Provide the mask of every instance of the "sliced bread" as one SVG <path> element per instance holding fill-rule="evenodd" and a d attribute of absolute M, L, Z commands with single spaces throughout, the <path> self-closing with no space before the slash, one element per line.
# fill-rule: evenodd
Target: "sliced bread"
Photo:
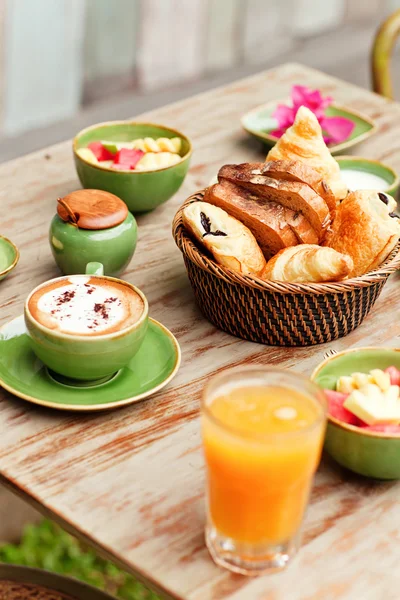
<path fill-rule="evenodd" d="M 221 168 L 218 175 L 219 182 L 225 179 L 267 200 L 284 206 L 296 212 L 300 212 L 309 222 L 317 234 L 319 243 L 323 240 L 325 233 L 331 222 L 331 215 L 326 201 L 320 196 L 307 184 L 300 182 L 275 179 L 266 175 L 254 174 L 250 164 L 246 163 L 238 165 L 226 165 Z"/>
<path fill-rule="evenodd" d="M 223 209 L 246 225 L 254 235 L 264 254 L 267 258 L 273 255 L 283 248 L 301 243 L 317 243 L 318 237 L 309 223 L 301 214 L 274 202 L 266 202 L 265 199 L 226 180 L 207 189 L 203 200 Z"/>
<path fill-rule="evenodd" d="M 268 161 L 264 163 L 255 163 L 253 171 L 254 174 L 263 174 L 276 179 L 281 179 L 287 181 L 293 181 L 307 184 L 319 195 L 324 199 L 329 209 L 331 216 L 331 221 L 335 218 L 337 206 L 337 201 L 332 191 L 329 187 L 326 181 L 321 178 L 321 174 L 316 170 L 310 166 L 299 161 L 287 160 L 278 160 L 276 161 Z M 261 173 L 254 173 L 260 169 Z"/>

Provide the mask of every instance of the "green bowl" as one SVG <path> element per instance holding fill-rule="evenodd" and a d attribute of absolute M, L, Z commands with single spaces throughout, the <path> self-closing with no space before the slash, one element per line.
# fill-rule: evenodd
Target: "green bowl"
<path fill-rule="evenodd" d="M 359 474 L 378 479 L 400 479 L 400 436 L 387 433 L 369 431 L 340 421 L 334 417 L 328 415 L 328 423 L 325 441 L 325 450 L 341 465 Z M 368 347 L 351 349 L 336 354 L 323 361 L 312 373 L 311 379 L 321 387 L 325 389 L 335 389 L 336 382 L 339 377 L 345 375 L 351 375 L 354 371 L 367 373 L 374 368 L 384 369 L 392 365 L 400 369 L 400 349 Z"/>
<path fill-rule="evenodd" d="M 380 191 L 386 192 L 396 198 L 398 193 L 400 180 L 398 174 L 389 166 L 379 161 L 356 156 L 337 156 L 336 159 L 339 164 L 341 171 L 342 172 L 349 169 L 372 174 L 378 176 L 386 181 L 386 187 Z"/>
<path fill-rule="evenodd" d="M 6 237 L 0 236 L 0 281 L 2 280 L 14 269 L 18 262 L 20 256 L 18 248 Z"/>
<path fill-rule="evenodd" d="M 73 140 L 73 153 L 78 176 L 84 188 L 98 189 L 110 192 L 124 200 L 131 212 L 138 213 L 150 211 L 171 198 L 178 190 L 183 182 L 188 170 L 192 151 L 192 145 L 189 139 L 179 131 L 159 125 L 136 122 L 120 121 L 113 121 L 94 125 L 79 132 Z M 165 137 L 169 138 L 178 137 L 182 138 L 181 160 L 175 165 L 151 171 L 117 171 L 111 168 L 99 165 L 93 165 L 78 155 L 77 150 L 88 146 L 91 142 L 104 140 L 111 141 L 128 141 L 149 136 L 153 138 Z"/>

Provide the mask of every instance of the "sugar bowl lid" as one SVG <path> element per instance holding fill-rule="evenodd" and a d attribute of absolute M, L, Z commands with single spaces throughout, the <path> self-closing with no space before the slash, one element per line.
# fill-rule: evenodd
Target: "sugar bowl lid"
<path fill-rule="evenodd" d="M 58 198 L 57 203 L 57 215 L 64 221 L 76 225 L 78 228 L 92 230 L 100 230 L 116 226 L 123 222 L 128 214 L 128 209 L 125 203 L 119 198 L 113 194 L 101 190 L 91 189 L 83 189 L 71 193 L 62 198 Z"/>

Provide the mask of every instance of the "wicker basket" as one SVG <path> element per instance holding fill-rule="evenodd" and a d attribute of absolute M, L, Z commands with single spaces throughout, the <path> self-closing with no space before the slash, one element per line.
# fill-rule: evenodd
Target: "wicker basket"
<path fill-rule="evenodd" d="M 182 222 L 182 210 L 186 205 L 203 199 L 203 190 L 188 198 L 174 218 L 173 233 L 176 244 L 182 252 L 191 285 L 197 302 L 205 317 L 217 327 L 235 336 L 255 342 L 278 346 L 305 346 L 329 342 L 346 335 L 360 325 L 373 306 L 390 274 L 400 268 L 400 251 L 399 244 L 379 269 L 363 276 L 337 283 L 315 284 L 291 284 L 262 280 L 256 277 L 246 276 L 219 265 L 198 248 L 187 234 Z"/>

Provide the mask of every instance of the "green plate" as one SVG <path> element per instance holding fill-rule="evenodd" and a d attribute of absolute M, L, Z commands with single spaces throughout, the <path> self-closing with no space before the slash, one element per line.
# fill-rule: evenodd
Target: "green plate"
<path fill-rule="evenodd" d="M 31 350 L 29 338 L 25 328 L 24 317 L 20 316 L 0 328 L 0 385 L 13 394 L 25 400 L 44 406 L 63 410 L 80 411 L 99 411 L 130 404 L 148 397 L 161 389 L 170 382 L 179 369 L 181 354 L 179 344 L 171 332 L 157 321 L 150 319 L 147 333 L 142 345 L 137 353 L 126 367 L 122 369 L 108 382 L 90 387 L 76 387 L 56 381 L 48 372 L 46 368 Z"/>
<path fill-rule="evenodd" d="M 274 101 L 256 108 L 244 115 L 241 120 L 243 128 L 250 134 L 260 140 L 271 148 L 275 144 L 277 139 L 269 133 L 277 128 L 277 124 L 272 115 L 278 104 L 284 103 L 288 104 L 288 100 L 278 101 Z M 334 104 L 326 109 L 326 116 L 341 116 L 351 120 L 356 124 L 351 136 L 342 143 L 328 146 L 332 154 L 336 154 L 345 150 L 364 140 L 375 132 L 377 128 L 376 124 L 369 118 L 351 109 Z"/>

